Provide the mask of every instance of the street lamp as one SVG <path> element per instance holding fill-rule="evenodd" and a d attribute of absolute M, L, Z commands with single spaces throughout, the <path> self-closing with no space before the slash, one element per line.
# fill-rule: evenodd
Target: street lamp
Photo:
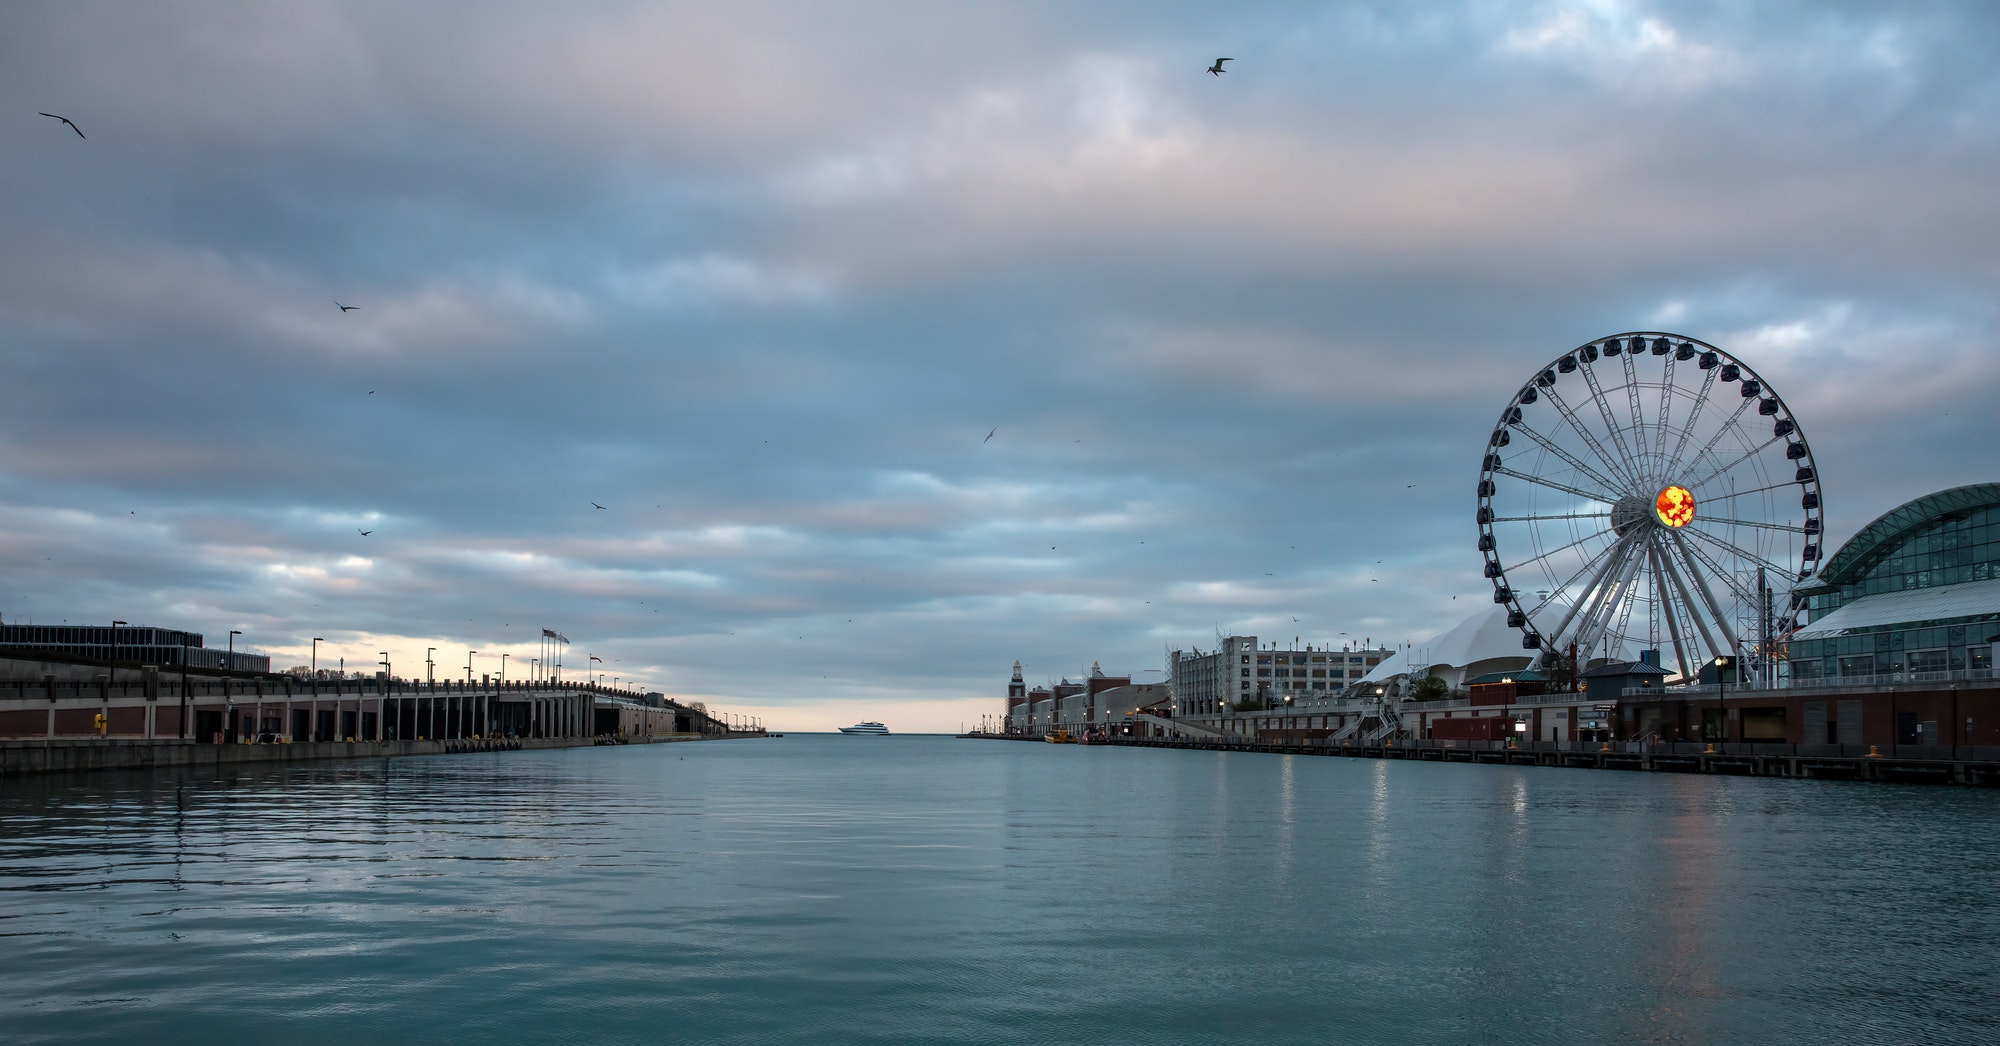
<path fill-rule="evenodd" d="M 434 665 L 432 656 L 437 648 L 431 647 L 427 649 L 426 659 L 427 673 L 427 683 L 434 685 Z"/>
<path fill-rule="evenodd" d="M 473 671 L 473 655 L 478 652 L 475 650 L 468 650 L 468 660 L 466 668 L 466 678 L 468 686 L 471 684 Z"/>
<path fill-rule="evenodd" d="M 1725 685 L 1724 672 L 1731 664 L 1731 658 L 1724 656 L 1717 656 L 1713 661 L 1717 683 L 1718 709 L 1717 734 L 1720 740 L 1727 743 L 1727 723 L 1724 696 Z"/>
<path fill-rule="evenodd" d="M 317 656 L 317 643 L 324 641 L 322 637 L 312 637 L 313 648 L 312 649 L 312 659 L 311 670 L 314 680 L 317 681 L 317 670 L 316 666 Z"/>
<path fill-rule="evenodd" d="M 531 658 L 531 674 L 535 681 L 535 685 L 539 685 L 540 678 L 539 671 L 541 662 L 541 658 Z"/>
<path fill-rule="evenodd" d="M 501 656 L 501 663 L 499 677 L 500 683 L 504 685 L 505 675 L 506 660 L 508 656 L 508 652 L 503 652 Z"/>
<path fill-rule="evenodd" d="M 601 663 L 602 659 L 594 655 L 588 655 L 587 668 L 587 676 L 589 676 L 589 680 L 593 685 L 595 684 L 594 669 L 589 668 L 592 663 Z"/>
<path fill-rule="evenodd" d="M 228 658 L 226 670 L 233 673 L 235 667 L 233 657 L 233 638 L 237 635 L 242 634 L 241 630 L 229 630 L 229 637 Z"/>

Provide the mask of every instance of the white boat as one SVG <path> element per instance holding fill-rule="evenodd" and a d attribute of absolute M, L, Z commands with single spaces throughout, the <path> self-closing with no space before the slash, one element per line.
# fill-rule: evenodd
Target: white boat
<path fill-rule="evenodd" d="M 889 736 L 889 731 L 882 723 L 869 721 L 850 726 L 838 728 L 840 732 L 844 734 Z"/>

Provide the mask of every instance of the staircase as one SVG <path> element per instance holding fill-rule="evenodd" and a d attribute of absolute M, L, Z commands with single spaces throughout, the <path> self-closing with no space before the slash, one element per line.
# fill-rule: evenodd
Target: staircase
<path fill-rule="evenodd" d="M 1183 721 L 1146 714 L 1139 714 L 1131 718 L 1165 728 L 1170 733 L 1200 739 L 1214 739 L 1224 736 L 1220 732 L 1210 728 L 1197 726 Z"/>

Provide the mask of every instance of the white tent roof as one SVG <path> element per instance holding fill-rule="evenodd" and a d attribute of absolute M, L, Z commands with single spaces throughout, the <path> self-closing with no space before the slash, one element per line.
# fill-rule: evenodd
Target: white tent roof
<path fill-rule="evenodd" d="M 1381 662 L 1362 681 L 1380 682 L 1409 672 L 1415 666 L 1410 662 L 1427 662 L 1432 672 L 1463 672 L 1470 667 L 1489 662 L 1513 662 L 1486 666 L 1482 671 L 1509 670 L 1526 666 L 1536 654 L 1521 645 L 1522 631 L 1507 624 L 1508 606 L 1498 603 L 1466 618 L 1453 628 L 1411 648 L 1412 659 L 1399 652 Z M 1609 660 L 1635 660 L 1632 651 L 1622 648 L 1615 650 L 1601 649 L 1589 661 L 1594 665 Z M 1549 608 L 1559 619 L 1563 606 L 1553 605 Z"/>
<path fill-rule="evenodd" d="M 1495 604 L 1489 609 L 1476 612 L 1451 629 L 1413 646 L 1415 660 L 1428 662 L 1433 669 L 1461 669 L 1476 663 L 1498 658 L 1529 659 L 1534 655 L 1521 646 L 1521 630 L 1507 626 L 1508 606 Z M 1363 682 L 1378 682 L 1409 672 L 1412 666 L 1401 651 L 1379 663 L 1365 678 Z"/>

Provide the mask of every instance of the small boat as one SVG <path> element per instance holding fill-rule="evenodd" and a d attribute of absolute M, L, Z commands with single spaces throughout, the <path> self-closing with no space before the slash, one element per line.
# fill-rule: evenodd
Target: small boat
<path fill-rule="evenodd" d="M 888 736 L 890 732 L 882 723 L 869 721 L 850 726 L 838 728 L 840 733 L 854 735 L 865 735 Z"/>
<path fill-rule="evenodd" d="M 1049 743 L 1062 744 L 1075 744 L 1078 740 L 1065 729 L 1056 729 L 1044 735 L 1044 740 Z"/>

